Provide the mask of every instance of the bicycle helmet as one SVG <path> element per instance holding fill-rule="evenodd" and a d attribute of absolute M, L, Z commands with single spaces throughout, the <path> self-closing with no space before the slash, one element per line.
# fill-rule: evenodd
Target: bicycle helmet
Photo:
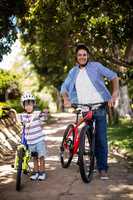
<path fill-rule="evenodd" d="M 21 98 L 21 103 L 23 106 L 25 101 L 30 101 L 28 100 L 33 101 L 34 105 L 35 103 L 35 97 L 30 93 L 32 92 L 24 92 L 24 93 Z"/>
<path fill-rule="evenodd" d="M 88 54 L 89 52 L 89 50 L 87 46 L 83 43 L 79 43 L 78 45 L 77 43 L 76 51 L 76 55 L 77 53 L 80 49 L 83 49 L 87 51 Z"/>

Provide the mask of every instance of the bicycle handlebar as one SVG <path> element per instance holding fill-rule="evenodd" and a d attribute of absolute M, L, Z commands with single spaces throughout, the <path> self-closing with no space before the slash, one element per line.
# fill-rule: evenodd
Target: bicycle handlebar
<path fill-rule="evenodd" d="M 105 102 L 98 102 L 100 103 L 95 103 L 87 104 L 83 104 L 75 103 L 71 104 L 72 107 L 76 109 L 78 106 L 83 106 L 91 108 L 93 106 L 98 105 L 102 105 L 107 103 Z"/>

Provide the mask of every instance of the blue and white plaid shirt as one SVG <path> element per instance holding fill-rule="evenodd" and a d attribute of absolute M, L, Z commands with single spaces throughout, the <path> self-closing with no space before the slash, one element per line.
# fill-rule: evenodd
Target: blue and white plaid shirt
<path fill-rule="evenodd" d="M 106 102 L 111 99 L 111 95 L 107 88 L 106 87 L 103 78 L 106 77 L 110 80 L 111 80 L 117 77 L 117 74 L 111 70 L 101 64 L 102 63 L 96 62 L 88 62 L 86 66 L 85 66 L 88 76 L 92 82 L 92 83 L 103 99 Z M 66 93 L 67 93 L 72 104 L 73 103 L 78 103 L 78 101 L 76 89 L 75 85 L 76 83 L 76 79 L 79 72 L 79 65 L 75 65 L 69 72 L 68 75 L 63 83 L 61 87 L 61 94 Z"/>

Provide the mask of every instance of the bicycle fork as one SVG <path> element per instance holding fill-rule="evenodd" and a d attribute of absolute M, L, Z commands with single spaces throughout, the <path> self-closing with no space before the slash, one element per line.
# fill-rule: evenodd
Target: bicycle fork
<path fill-rule="evenodd" d="M 95 129 L 96 123 L 94 119 L 92 126 L 93 127 L 92 131 L 92 135 L 91 138 L 92 136 L 91 140 L 91 144 L 92 148 L 91 147 L 93 155 L 95 156 Z"/>
<path fill-rule="evenodd" d="M 23 172 L 26 172 L 28 168 L 28 163 L 30 159 L 30 156 L 28 150 L 27 150 L 23 148 L 20 150 L 20 148 L 16 151 L 15 158 L 14 167 L 16 170 L 18 166 L 18 162 L 20 158 L 23 160 L 22 164 L 22 168 Z"/>

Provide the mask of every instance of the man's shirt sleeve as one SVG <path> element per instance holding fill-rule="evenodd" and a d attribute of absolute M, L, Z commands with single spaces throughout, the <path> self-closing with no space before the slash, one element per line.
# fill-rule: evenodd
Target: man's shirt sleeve
<path fill-rule="evenodd" d="M 72 80 L 72 72 L 71 69 L 68 75 L 65 80 L 61 86 L 61 89 L 60 93 L 62 94 L 67 93 L 68 95 L 69 91 L 70 84 Z"/>
<path fill-rule="evenodd" d="M 98 70 L 101 76 L 105 76 L 106 77 L 110 80 L 111 80 L 117 77 L 117 73 L 111 70 L 104 66 L 100 63 L 98 63 L 97 67 L 98 65 Z"/>

